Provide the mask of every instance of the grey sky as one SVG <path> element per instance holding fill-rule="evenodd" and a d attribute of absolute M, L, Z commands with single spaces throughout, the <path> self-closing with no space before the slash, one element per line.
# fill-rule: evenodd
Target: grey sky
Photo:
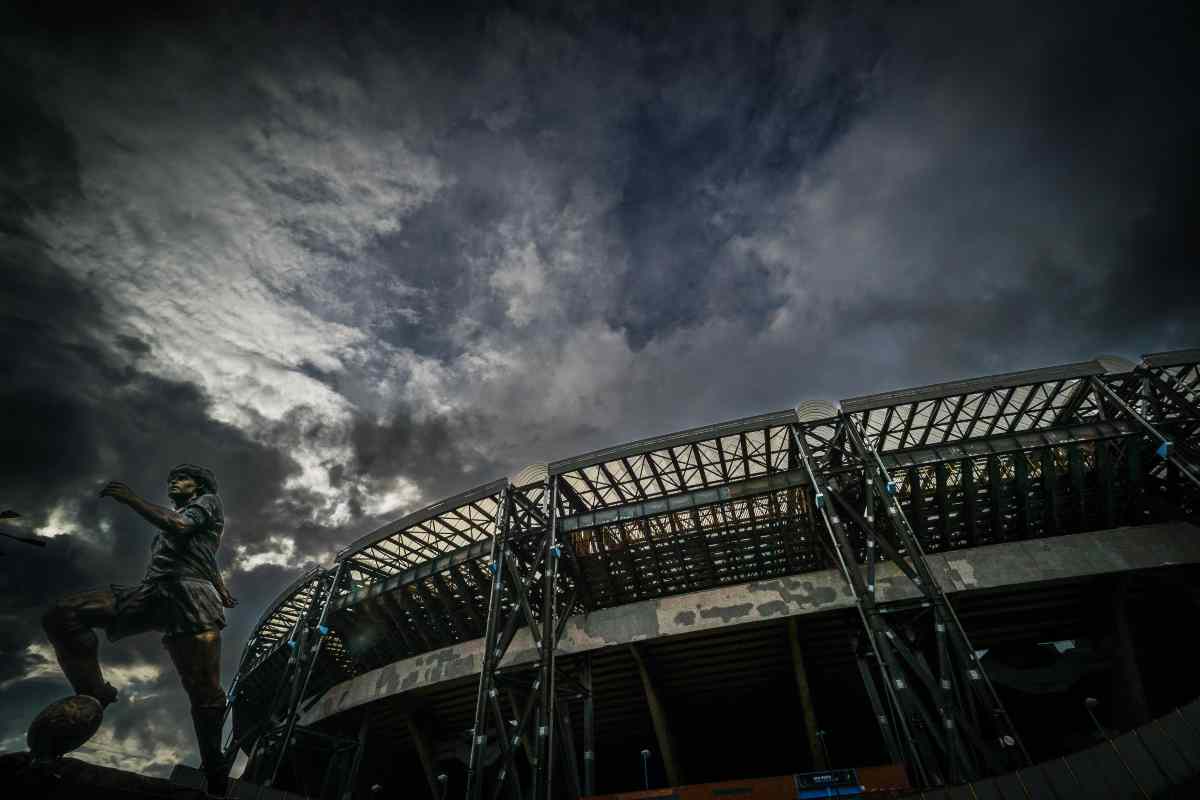
<path fill-rule="evenodd" d="M 785 407 L 807 397 L 832 398 L 1086 358 L 1197 346 L 1195 107 L 1188 11 L 1158 5 L 1153 17 L 1088 5 L 1076 9 L 744 3 L 745 11 L 646 10 L 592 2 L 564 10 L 538 3 L 430 14 L 268 3 L 260 10 L 57 23 L 26 8 L 0 33 L 1 101 L 11 122 L 0 129 L 0 305 L 3 504 L 52 541 L 44 551 L 4 544 L 0 645 L 0 749 L 15 749 L 34 709 L 67 689 L 50 667 L 36 617 L 61 592 L 140 577 L 150 536 L 134 516 L 94 495 L 107 478 L 124 479 L 152 497 L 162 497 L 167 469 L 182 460 L 210 465 L 220 478 L 229 521 L 221 559 L 243 604 L 230 614 L 225 663 L 229 672 L 261 607 L 301 568 L 389 518 L 522 467 L 620 441 Z M 151 759 L 89 755 L 157 773 L 192 755 L 183 697 L 155 638 L 105 649 L 132 699 L 113 708 L 112 753 L 164 743 Z"/>

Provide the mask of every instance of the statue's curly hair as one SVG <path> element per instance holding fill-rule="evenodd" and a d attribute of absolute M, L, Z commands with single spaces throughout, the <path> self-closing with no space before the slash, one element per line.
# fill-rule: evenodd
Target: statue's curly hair
<path fill-rule="evenodd" d="M 201 486 L 203 493 L 217 494 L 219 489 L 214 472 L 206 467 L 190 464 L 180 464 L 172 469 L 168 476 L 168 481 L 180 475 L 191 478 Z"/>

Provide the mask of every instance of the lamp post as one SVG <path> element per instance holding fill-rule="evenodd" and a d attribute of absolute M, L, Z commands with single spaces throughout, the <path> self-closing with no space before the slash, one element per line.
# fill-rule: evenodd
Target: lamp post
<path fill-rule="evenodd" d="M 648 767 L 648 763 L 651 752 L 649 749 L 644 749 L 640 752 L 641 757 L 643 776 L 643 788 L 647 790 L 649 789 Z"/>
<path fill-rule="evenodd" d="M 46 540 L 36 537 L 31 537 L 10 533 L 0 530 L 0 536 L 34 546 L 42 547 L 46 547 Z M 15 519 L 21 517 L 18 513 L 12 510 L 0 511 L 0 521 L 6 521 L 11 519 Z"/>
<path fill-rule="evenodd" d="M 832 764 L 826 742 L 826 731 L 822 729 L 818 729 L 816 732 L 824 758 L 826 769 L 832 769 Z"/>
<path fill-rule="evenodd" d="M 1097 699 L 1093 697 L 1085 697 L 1084 704 L 1087 712 L 1101 737 L 1106 740 L 1136 787 L 1139 794 L 1144 800 L 1149 800 L 1149 796 L 1138 780 L 1105 728 L 1099 722 L 1093 711 L 1099 704 Z"/>

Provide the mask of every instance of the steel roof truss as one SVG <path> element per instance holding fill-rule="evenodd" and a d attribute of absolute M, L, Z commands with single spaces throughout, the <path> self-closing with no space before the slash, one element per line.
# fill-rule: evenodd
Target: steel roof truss
<path fill-rule="evenodd" d="M 881 684 L 900 728 L 898 739 L 922 784 L 939 784 L 973 779 L 978 758 L 990 760 L 988 749 L 958 705 L 964 690 L 954 686 L 965 677 L 969 691 L 982 692 L 973 676 L 978 674 L 986 681 L 969 645 L 962 651 L 968 658 L 955 667 L 946 645 L 947 639 L 966 638 L 929 568 L 895 494 L 884 490 L 894 485 L 877 453 L 868 449 L 852 418 L 842 417 L 846 435 L 872 478 L 866 485 L 888 512 L 889 524 L 887 530 L 871 524 L 833 487 L 812 455 L 798 426 L 795 436 L 802 457 L 817 486 L 817 506 L 841 568 L 858 599 L 857 607 L 880 670 Z M 886 551 L 936 609 L 940 680 L 936 680 L 927 665 L 897 635 L 876 606 L 873 589 L 867 586 L 858 566 L 859 558 L 838 511 Z M 999 710 L 1003 730 L 1012 730 L 989 682 L 986 693 L 987 706 Z M 924 491 L 919 477 L 910 483 L 914 499 Z M 925 690 L 918 692 L 906 676 L 913 677 Z M 886 741 L 891 734 L 885 727 L 881 729 Z M 934 710 L 941 724 L 934 725 Z"/>
<path fill-rule="evenodd" d="M 938 415 L 944 403 L 945 398 L 938 398 L 934 400 L 931 408 L 928 407 L 928 415 L 925 421 L 925 425 L 918 443 L 917 447 L 923 447 L 926 443 L 930 434 L 936 427 Z"/>
<path fill-rule="evenodd" d="M 1013 386 L 1009 388 L 997 408 L 995 413 L 990 420 L 984 436 L 991 436 L 995 430 L 999 422 L 1004 418 L 1004 414 L 1018 387 Z"/>
<path fill-rule="evenodd" d="M 661 474 L 655 461 L 655 454 L 650 453 L 645 455 L 645 461 L 652 475 L 658 490 L 659 494 L 664 495 L 668 494 L 666 487 Z"/>
<path fill-rule="evenodd" d="M 628 501 L 623 489 L 619 481 L 617 480 L 609 469 L 607 464 L 602 462 L 597 466 L 617 496 L 619 502 L 623 504 Z"/>
<path fill-rule="evenodd" d="M 689 447 L 684 452 L 689 453 L 692 459 L 693 475 L 698 478 L 701 485 L 707 488 L 709 484 L 704 462 L 699 449 L 698 443 L 692 442 Z M 688 486 L 694 485 L 690 479 Z"/>
<path fill-rule="evenodd" d="M 642 482 L 645 475 L 645 468 L 636 472 L 626 457 L 622 457 L 620 460 L 627 473 L 633 478 L 632 483 L 637 492 L 637 496 L 643 499 L 648 499 L 648 495 Z M 645 460 L 644 456 L 638 458 L 640 464 L 644 464 Z"/>
<path fill-rule="evenodd" d="M 439 585 L 436 574 L 429 579 L 433 586 L 432 593 L 424 581 L 419 581 L 414 584 L 426 613 L 430 620 L 445 631 L 447 643 L 462 641 L 471 635 L 469 626 L 467 626 L 461 613 L 444 587 Z M 440 607 L 440 614 L 436 609 Z"/>
<path fill-rule="evenodd" d="M 882 424 L 879 430 L 878 440 L 875 444 L 875 450 L 878 451 L 885 449 L 895 412 L 895 406 L 887 406 Z"/>

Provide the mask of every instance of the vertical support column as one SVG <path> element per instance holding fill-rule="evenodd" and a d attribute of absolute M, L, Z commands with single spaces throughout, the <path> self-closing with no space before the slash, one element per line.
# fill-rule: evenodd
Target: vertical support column
<path fill-rule="evenodd" d="M 340 800 L 353 800 L 357 778 L 366 749 L 370 718 L 369 705 L 363 708 L 363 714 L 357 739 L 357 744 L 349 772 L 341 794 Z"/>
<path fill-rule="evenodd" d="M 511 502 L 511 487 L 505 485 L 497 511 L 496 532 L 493 538 L 491 552 L 491 567 L 493 574 L 487 620 L 485 625 L 484 648 L 468 764 L 466 797 L 470 800 L 481 800 L 484 780 L 483 756 L 487 740 L 487 714 L 490 700 L 494 698 L 494 670 L 499 657 L 497 645 L 499 630 L 499 616 L 502 604 L 508 528 Z M 503 737 L 506 733 L 501 726 L 498 734 Z"/>
<path fill-rule="evenodd" d="M 671 731 L 666 711 L 662 703 L 651 668 L 647 665 L 645 657 L 638 645 L 632 644 L 626 646 L 634 661 L 640 677 L 667 776 L 668 782 L 673 786 L 681 786 L 684 782 L 683 774 L 678 761 L 675 741 Z"/>
<path fill-rule="evenodd" d="M 581 677 L 585 691 L 583 716 L 584 734 L 584 779 L 583 792 L 585 796 L 591 796 L 595 794 L 595 742 L 594 719 L 594 703 L 592 661 L 592 655 L 589 651 L 583 657 L 582 672 Z"/>
<path fill-rule="evenodd" d="M 1076 443 L 1068 446 L 1069 472 L 1072 495 L 1072 508 L 1073 524 L 1070 529 L 1074 532 L 1085 531 L 1088 527 L 1088 506 L 1086 498 L 1087 492 L 1085 469 L 1080 445 Z"/>
<path fill-rule="evenodd" d="M 510 708 L 514 719 L 520 720 L 523 714 L 523 710 L 528 702 L 528 697 L 516 687 L 510 687 L 507 693 L 509 698 Z M 531 770 L 536 768 L 537 753 L 527 735 L 523 731 L 513 738 L 512 744 L 515 749 L 519 745 L 525 755 Z M 516 774 L 517 766 L 514 759 L 513 769 L 514 773 L 514 779 L 518 779 Z"/>
<path fill-rule="evenodd" d="M 557 704 L 557 722 L 559 733 L 559 747 L 563 757 L 568 800 L 580 800 L 582 789 L 575 748 L 573 731 L 569 711 L 569 703 L 564 702 Z"/>
<path fill-rule="evenodd" d="M 425 778 L 433 800 L 440 800 L 440 786 L 437 778 L 435 761 L 429 733 L 429 719 L 418 712 L 414 712 L 405 716 L 405 721 L 419 758 Z"/>
<path fill-rule="evenodd" d="M 831 488 L 813 458 L 800 426 L 793 426 L 792 435 L 812 486 L 814 507 L 829 537 L 833 555 L 854 596 L 856 609 L 877 661 L 886 695 L 900 729 L 898 742 L 905 748 L 906 758 L 919 785 L 929 784 L 932 774 L 935 784 L 941 780 L 927 769 L 928 745 L 923 738 L 914 738 L 907 715 L 920 716 L 925 714 L 904 675 L 897 659 L 902 647 L 879 613 L 872 593 L 867 589 L 839 517 L 831 510 L 827 493 Z M 862 447 L 856 431 L 850 430 L 856 449 L 861 453 Z M 896 514 L 897 504 L 888 506 L 888 514 Z M 893 493 L 888 499 L 895 501 Z M 889 492 L 893 485 L 888 481 Z M 933 726 L 926 724 L 926 731 Z M 897 644 L 894 652 L 892 642 Z"/>
<path fill-rule="evenodd" d="M 288 748 L 291 744 L 294 731 L 299 718 L 298 707 L 305 695 L 325 637 L 329 632 L 327 617 L 330 607 L 343 578 L 349 560 L 342 560 L 332 572 L 326 572 L 318 577 L 305 624 L 298 625 L 298 636 L 294 639 L 295 645 L 293 658 L 297 659 L 296 669 L 291 672 L 293 682 L 281 738 L 267 786 L 273 786 Z M 316 620 L 312 620 L 312 612 L 319 604 L 320 610 Z M 315 642 L 308 643 L 315 636 Z"/>
<path fill-rule="evenodd" d="M 542 590 L 541 627 L 540 696 L 538 727 L 535 746 L 538 752 L 533 791 L 533 800 L 548 800 L 554 796 L 554 778 L 556 711 L 555 659 L 557 647 L 557 583 L 559 560 L 561 549 L 557 539 L 558 476 L 548 476 L 543 493 L 543 512 L 547 520 L 546 534 L 541 549 L 542 573 Z"/>
<path fill-rule="evenodd" d="M 1023 451 L 1018 451 L 1012 454 L 1014 468 L 1017 511 L 1021 539 L 1027 539 L 1033 537 L 1032 522 L 1029 495 L 1028 466 L 1028 455 Z"/>
<path fill-rule="evenodd" d="M 1127 499 L 1126 506 L 1127 524 L 1136 525 L 1146 522 L 1146 505 L 1144 497 L 1145 474 L 1142 465 L 1142 444 L 1141 437 L 1132 436 L 1127 438 L 1125 442 L 1126 454 L 1126 481 Z"/>
<path fill-rule="evenodd" d="M 791 571 L 800 571 L 808 567 L 807 557 L 816 555 L 811 550 L 813 543 L 808 541 L 808 551 L 800 550 L 799 545 L 802 533 L 800 524 L 799 489 L 794 487 L 786 489 L 786 511 L 791 527 L 790 534 L 799 553 L 797 563 L 791 566 Z M 795 443 L 789 435 L 787 448 L 786 465 L 788 471 L 796 469 L 799 465 L 798 451 Z"/>
<path fill-rule="evenodd" d="M 969 458 L 964 458 L 959 462 L 960 470 L 960 484 L 964 524 L 964 533 L 966 540 L 972 546 L 979 545 L 978 526 L 978 514 L 977 507 L 978 493 L 975 478 L 974 462 Z"/>
<path fill-rule="evenodd" d="M 949 468 L 947 462 L 938 462 L 935 467 L 935 495 L 938 511 L 938 531 L 940 538 L 937 549 L 948 549 L 951 545 L 952 532 L 948 481 L 949 483 Z"/>
<path fill-rule="evenodd" d="M 788 620 L 787 628 L 792 661 L 808 744 L 814 770 L 827 769 L 830 765 L 826 763 L 823 750 L 818 739 L 818 726 L 801 645 L 799 639 L 798 621 L 794 617 Z"/>
<path fill-rule="evenodd" d="M 1005 509 L 1006 503 L 999 455 L 992 454 L 987 457 L 987 465 L 989 501 L 991 508 L 991 543 L 998 543 L 1007 540 L 1008 535 L 1007 527 L 1005 523 Z"/>
<path fill-rule="evenodd" d="M 1041 480 L 1043 491 L 1043 521 L 1042 536 L 1053 536 L 1059 532 L 1060 526 L 1059 500 L 1057 466 L 1053 447 L 1046 447 L 1041 452 L 1040 460 L 1041 470 Z"/>
<path fill-rule="evenodd" d="M 257 641 L 258 635 L 257 632 L 248 638 L 241 655 L 237 672 L 232 680 L 226 699 L 226 704 L 222 722 L 222 728 L 232 715 L 239 692 L 239 686 L 241 677 L 248 664 L 253 647 Z M 227 763 L 232 764 L 241 743 L 235 739 L 232 724 L 229 736 L 223 745 L 223 757 Z"/>
<path fill-rule="evenodd" d="M 912 467 L 907 471 L 910 505 L 910 511 L 916 535 L 923 545 L 928 541 L 927 531 L 924 490 L 921 483 L 921 467 Z"/>
<path fill-rule="evenodd" d="M 884 706 L 880 697 L 876 683 L 869 664 L 865 656 L 860 653 L 856 653 L 856 661 L 871 705 L 879 725 L 881 734 L 890 759 L 894 763 L 900 763 L 904 761 L 904 756 L 901 748 L 896 741 L 895 732 L 889 718 L 888 710 Z"/>
<path fill-rule="evenodd" d="M 1136 649 L 1128 615 L 1128 597 L 1132 576 L 1124 575 L 1118 578 L 1116 590 L 1113 594 L 1112 601 L 1115 635 L 1114 693 L 1118 702 L 1114 703 L 1115 709 L 1120 709 L 1124 718 L 1118 722 L 1120 728 L 1134 728 L 1148 722 L 1151 717 L 1142 675 L 1137 659 Z"/>
<path fill-rule="evenodd" d="M 1181 506 L 1182 495 L 1181 491 L 1180 470 L 1177 462 L 1173 460 L 1169 460 L 1166 465 L 1165 483 L 1167 488 L 1166 497 L 1173 514 L 1179 513 L 1178 510 Z"/>
<path fill-rule="evenodd" d="M 1024 764 L 1031 764 L 1028 754 L 986 672 L 979 663 L 965 630 L 926 562 L 920 541 L 912 530 L 895 495 L 894 485 L 878 453 L 867 449 L 853 419 L 842 416 L 848 437 L 864 466 L 878 476 L 872 487 L 887 508 L 894 531 L 919 579 L 914 581 L 934 607 L 935 629 L 939 637 L 942 672 L 935 694 L 939 694 L 938 710 L 944 730 L 946 746 L 942 748 L 952 777 L 970 779 L 975 772 L 971 746 L 997 770 L 1002 768 L 993 745 L 973 732 L 962 730 L 966 721 L 958 706 L 958 693 L 954 685 L 962 680 L 968 692 L 977 692 L 987 704 L 1001 749 L 1014 746 Z M 914 670 L 915 674 L 929 685 L 932 676 L 900 646 L 897 651 Z M 922 704 L 915 703 L 913 709 L 924 714 Z M 883 637 L 876 637 L 875 647 L 884 642 Z M 885 626 L 880 627 L 882 633 L 889 634 Z"/>
<path fill-rule="evenodd" d="M 506 486 L 493 552 L 493 589 L 485 631 L 485 646 L 477 702 L 472 758 L 468 766 L 468 800 L 481 800 L 485 779 L 482 754 L 493 729 L 487 722 L 492 719 L 502 760 L 496 773 L 495 797 L 507 786 L 519 800 L 528 794 L 536 800 L 546 800 L 557 796 L 555 766 L 561 754 L 562 724 L 557 704 L 557 649 L 567 618 L 579 595 L 588 596 L 572 552 L 558 539 L 559 493 L 563 487 L 558 476 L 547 475 L 538 499 L 535 482 Z M 535 662 L 498 669 L 519 625 L 527 625 L 537 653 Z M 500 705 L 500 684 L 512 690 L 527 687 L 529 692 L 517 713 L 516 730 L 510 730 Z M 533 771 L 527 794 L 517 772 L 516 756 L 523 743 Z M 502 585 L 510 592 L 507 602 L 502 600 Z M 560 567 L 566 570 L 560 582 Z"/>
<path fill-rule="evenodd" d="M 1112 453 L 1112 446 L 1107 440 L 1101 440 L 1094 443 L 1094 454 L 1100 489 L 1100 495 L 1102 514 L 1102 524 L 1105 529 L 1116 527 L 1117 523 L 1115 487 Z"/>

